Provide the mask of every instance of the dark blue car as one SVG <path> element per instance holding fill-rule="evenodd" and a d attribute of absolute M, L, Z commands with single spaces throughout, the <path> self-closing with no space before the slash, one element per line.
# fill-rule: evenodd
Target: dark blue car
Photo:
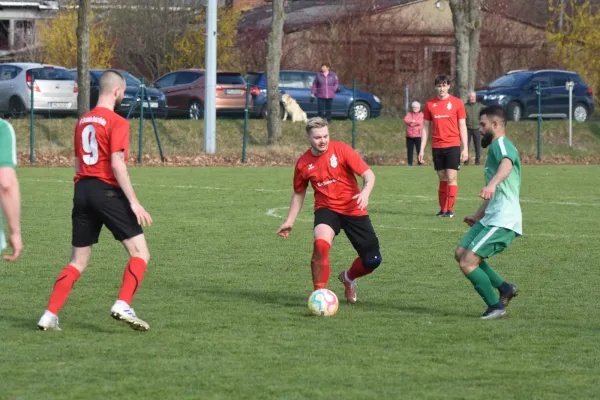
<path fill-rule="evenodd" d="M 538 101 L 537 88 L 541 86 L 541 113 L 544 118 L 567 118 L 569 113 L 569 94 L 565 84 L 573 81 L 572 115 L 576 121 L 582 122 L 588 119 L 595 110 L 592 90 L 577 73 L 563 70 L 539 70 L 537 71 L 514 71 L 502 76 L 491 83 L 483 90 L 477 91 L 477 98 L 485 105 L 499 104 L 504 108 L 509 119 L 515 121 L 528 118 L 537 118 L 538 112 Z"/>
<path fill-rule="evenodd" d="M 290 70 L 280 71 L 279 88 L 281 94 L 287 93 L 296 101 L 308 117 L 318 116 L 317 100 L 311 101 L 311 90 L 313 82 L 316 76 L 315 72 Z M 267 108 L 267 89 L 266 72 L 249 72 L 246 77 L 246 81 L 250 83 L 251 87 L 250 92 L 253 97 L 253 115 L 265 117 Z M 380 99 L 372 94 L 356 90 L 356 120 L 363 120 L 379 116 L 382 108 Z M 352 88 L 340 84 L 332 105 L 332 117 L 352 118 Z"/>

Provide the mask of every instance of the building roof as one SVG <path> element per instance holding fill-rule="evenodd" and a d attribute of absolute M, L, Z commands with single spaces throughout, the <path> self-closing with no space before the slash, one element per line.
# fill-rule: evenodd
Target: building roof
<path fill-rule="evenodd" d="M 326 1 L 322 0 L 299 0 L 297 1 L 289 1 L 285 9 L 286 13 L 285 17 L 284 30 L 287 33 L 302 30 L 312 26 L 322 24 L 331 20 L 332 18 L 347 17 L 361 13 L 377 14 L 398 7 L 420 2 L 425 0 L 330 0 Z M 271 4 L 266 6 L 258 7 L 243 14 L 238 27 L 240 31 L 261 30 L 266 30 L 270 29 L 272 9 Z"/>
<path fill-rule="evenodd" d="M 0 10 L 6 8 L 35 8 L 41 10 L 58 10 L 59 8 L 58 1 L 41 0 L 37 1 L 33 0 L 0 0 Z"/>
<path fill-rule="evenodd" d="M 288 1 L 285 16 L 284 31 L 288 33 L 302 30 L 315 25 L 323 24 L 334 18 L 347 17 L 359 14 L 375 14 L 421 2 L 426 0 L 299 0 L 295 1 Z M 483 11 L 504 16 L 537 27 L 545 27 L 549 17 L 548 0 L 483 0 Z M 254 30 L 261 31 L 270 29 L 272 9 L 272 5 L 266 5 L 244 12 L 238 27 L 241 32 Z"/>

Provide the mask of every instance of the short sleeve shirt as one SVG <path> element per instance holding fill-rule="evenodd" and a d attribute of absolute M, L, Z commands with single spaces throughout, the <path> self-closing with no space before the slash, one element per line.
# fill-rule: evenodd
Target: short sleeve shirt
<path fill-rule="evenodd" d="M 0 119 L 0 167 L 16 168 L 17 164 L 16 139 L 15 131 L 10 123 L 4 120 Z M 0 211 L 0 252 L 6 247 L 6 241 L 3 229 L 3 213 Z"/>
<path fill-rule="evenodd" d="M 459 99 L 450 95 L 444 100 L 434 97 L 426 103 L 424 111 L 424 120 L 432 122 L 432 148 L 444 148 L 460 146 L 460 136 L 459 121 L 466 118 L 466 112 L 463 102 Z"/>

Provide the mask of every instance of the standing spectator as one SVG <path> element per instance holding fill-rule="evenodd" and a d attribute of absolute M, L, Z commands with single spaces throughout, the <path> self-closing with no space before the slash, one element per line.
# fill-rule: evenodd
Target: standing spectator
<path fill-rule="evenodd" d="M 480 165 L 480 158 L 481 148 L 479 118 L 480 113 L 484 107 L 482 104 L 477 102 L 476 93 L 471 91 L 468 96 L 468 101 L 465 105 L 467 130 L 468 130 L 468 135 L 467 146 L 470 147 L 471 140 L 473 141 L 476 153 L 475 165 Z M 469 158 L 464 163 L 464 165 L 469 165 Z"/>
<path fill-rule="evenodd" d="M 328 123 L 330 123 L 332 119 L 331 114 L 332 104 L 339 85 L 338 79 L 336 73 L 330 70 L 331 66 L 329 62 L 323 62 L 321 66 L 321 72 L 317 74 L 312 86 L 311 94 L 312 98 L 317 97 L 318 113 L 319 116 L 327 119 Z"/>
<path fill-rule="evenodd" d="M 414 101 L 411 105 L 412 111 L 405 116 L 404 120 L 406 127 L 406 142 L 408 161 L 408 165 L 413 166 L 413 159 L 414 149 L 417 148 L 417 155 L 420 150 L 421 144 L 421 138 L 423 125 L 424 115 L 421 111 L 421 106 L 418 101 Z M 422 165 L 422 162 L 418 161 L 418 165 Z"/>

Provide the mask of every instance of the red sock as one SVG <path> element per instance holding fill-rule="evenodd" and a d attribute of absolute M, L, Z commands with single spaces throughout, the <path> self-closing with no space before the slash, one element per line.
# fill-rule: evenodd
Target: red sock
<path fill-rule="evenodd" d="M 331 245 L 326 241 L 322 239 L 317 239 L 314 243 L 314 248 L 311 263 L 311 267 L 314 290 L 325 289 L 330 275 L 330 265 L 328 257 Z"/>
<path fill-rule="evenodd" d="M 458 191 L 458 186 L 456 185 L 452 185 L 448 186 L 448 195 L 447 210 L 449 211 L 453 211 L 454 206 L 456 199 L 456 198 Z"/>
<path fill-rule="evenodd" d="M 351 267 L 347 272 L 346 275 L 349 280 L 353 280 L 355 279 L 369 274 L 372 273 L 372 270 L 366 268 L 363 263 L 360 257 L 358 257 L 353 263 Z"/>
<path fill-rule="evenodd" d="M 57 315 L 60 310 L 66 301 L 75 282 L 80 278 L 80 272 L 73 266 L 68 264 L 61 272 L 56 279 L 53 290 L 48 303 L 47 310 Z"/>
<path fill-rule="evenodd" d="M 117 299 L 123 301 L 130 305 L 133 298 L 140 284 L 141 285 L 147 264 L 142 258 L 134 257 L 129 260 L 129 262 L 123 274 L 123 283 Z"/>
<path fill-rule="evenodd" d="M 447 205 L 448 191 L 448 182 L 446 181 L 440 181 L 439 185 L 438 194 L 439 202 L 441 211 L 444 212 L 448 211 Z"/>

